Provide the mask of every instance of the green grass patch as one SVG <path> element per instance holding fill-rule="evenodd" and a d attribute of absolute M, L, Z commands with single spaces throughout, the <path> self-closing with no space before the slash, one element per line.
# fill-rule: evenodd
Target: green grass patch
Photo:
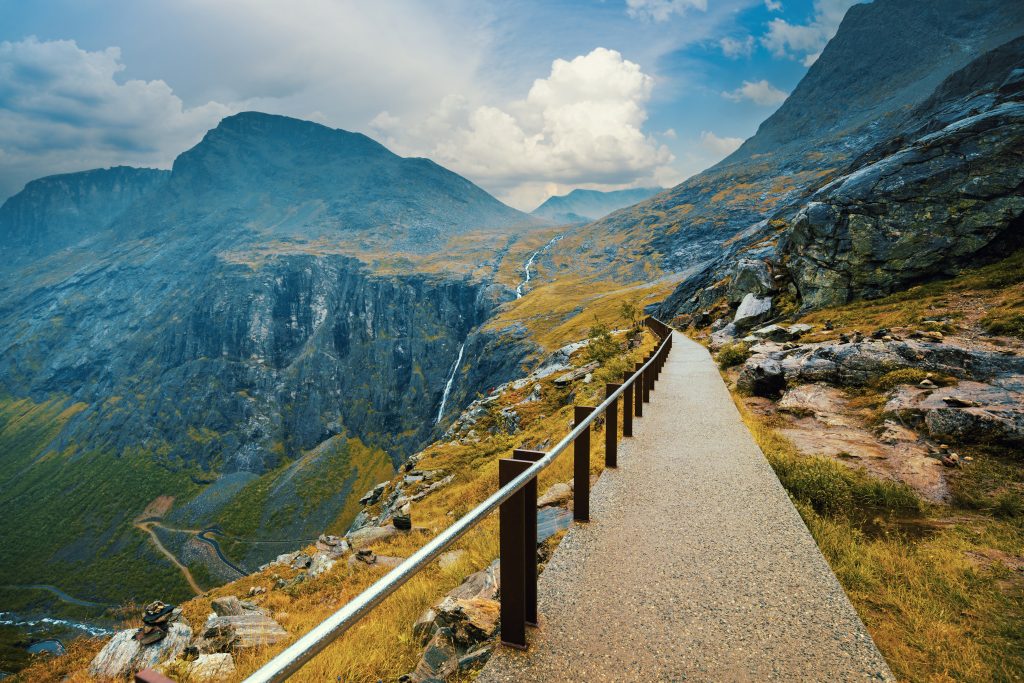
<path fill-rule="evenodd" d="M 750 348 L 748 344 L 744 342 L 734 342 L 723 346 L 716 355 L 715 359 L 721 369 L 725 369 L 739 365 L 746 361 L 751 355 Z"/>

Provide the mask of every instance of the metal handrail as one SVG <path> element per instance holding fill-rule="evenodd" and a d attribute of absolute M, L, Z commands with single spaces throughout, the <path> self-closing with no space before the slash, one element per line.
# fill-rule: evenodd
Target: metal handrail
<path fill-rule="evenodd" d="M 671 328 L 655 318 L 650 317 L 665 333 L 656 351 L 646 363 L 581 421 L 570 432 L 539 460 L 450 526 L 341 608 L 245 679 L 244 683 L 266 683 L 284 681 L 343 634 L 364 616 L 490 514 L 522 489 L 545 469 L 627 390 L 656 362 L 671 336 Z"/>

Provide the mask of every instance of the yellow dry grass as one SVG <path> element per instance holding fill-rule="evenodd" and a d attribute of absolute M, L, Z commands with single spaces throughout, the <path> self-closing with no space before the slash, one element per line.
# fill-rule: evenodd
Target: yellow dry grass
<path fill-rule="evenodd" d="M 1024 678 L 1024 559 L 1024 520 L 998 519 L 952 511 L 948 506 L 932 506 L 905 520 L 901 508 L 889 506 L 885 493 L 871 497 L 876 506 L 831 513 L 818 512 L 800 489 L 787 489 L 815 539 L 898 680 L 918 683 L 1012 681 Z M 818 490 L 832 490 L 819 480 L 826 475 L 837 479 L 835 489 L 878 486 L 859 474 L 818 457 L 805 455 L 737 401 L 738 407 L 769 462 L 780 472 L 804 464 L 816 468 Z M 881 533 L 872 530 L 880 519 L 896 517 L 901 531 Z M 893 490 L 893 505 L 903 500 L 904 493 Z"/>

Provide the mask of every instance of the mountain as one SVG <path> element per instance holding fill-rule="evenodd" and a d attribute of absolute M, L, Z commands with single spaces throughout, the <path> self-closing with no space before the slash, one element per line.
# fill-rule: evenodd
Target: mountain
<path fill-rule="evenodd" d="M 552 196 L 530 213 L 532 215 L 560 223 L 584 223 L 598 219 L 618 209 L 634 204 L 660 192 L 663 188 L 637 188 L 605 192 L 593 190 L 576 189 L 565 195 Z"/>
<path fill-rule="evenodd" d="M 1015 57 L 983 84 L 967 75 L 973 62 L 999 50 L 1013 51 L 1013 41 L 1024 33 L 1024 5 L 993 0 L 964 3 L 953 0 L 878 0 L 851 7 L 834 37 L 784 104 L 737 151 L 707 171 L 632 207 L 625 208 L 582 228 L 577 243 L 594 245 L 589 261 L 602 261 L 621 281 L 650 280 L 652 263 L 662 275 L 682 278 L 675 293 L 659 309 L 662 315 L 691 314 L 724 300 L 729 279 L 740 261 L 762 261 L 776 280 L 765 285 L 780 298 L 805 307 L 883 293 L 878 287 L 836 284 L 835 295 L 812 292 L 815 273 L 865 244 L 880 247 L 870 258 L 854 257 L 856 268 L 885 270 L 891 288 L 941 274 L 954 265 L 966 263 L 1014 223 L 1016 190 L 1014 176 L 999 169 L 1014 158 L 1016 137 L 1012 102 L 1019 98 L 1012 78 L 1003 86 Z M 862 193 L 856 199 L 876 227 L 858 235 L 856 218 L 826 235 L 794 226 L 814 224 L 821 214 L 814 207 L 830 183 L 844 177 L 855 180 L 882 156 L 899 154 L 906 152 L 875 172 L 887 177 L 888 199 L 875 203 Z M 918 218 L 900 231 L 930 238 L 904 241 L 897 253 L 885 254 L 894 226 L 874 219 L 893 200 L 910 198 L 911 190 L 920 198 L 935 189 L 943 194 L 934 204 L 903 205 L 907 213 L 953 209 L 965 201 L 977 211 L 1001 195 L 983 220 L 996 219 L 993 229 L 953 250 L 944 249 L 952 237 L 969 235 L 969 214 L 960 209 L 960 220 L 943 221 L 942 230 Z M 966 183 L 973 173 L 988 173 L 991 195 L 975 196 L 967 187 L 938 189 L 942 181 Z M 957 122 L 990 109 L 994 113 L 958 131 Z M 919 254 L 920 267 L 905 269 L 908 245 Z M 565 250 L 575 243 L 564 239 L 559 245 Z M 802 250 L 800 258 L 790 259 L 791 250 Z M 957 95 L 949 80 L 963 85 Z M 807 245 L 799 235 L 805 233 L 814 245 Z M 915 174 L 929 171 L 930 180 Z M 900 181 L 912 184 L 901 191 Z M 878 264 L 891 259 L 889 268 Z"/>
<path fill-rule="evenodd" d="M 120 167 L 51 176 L 32 181 L 20 192 L 6 200 L 0 208 L 0 235 L 4 239 L 0 249 L 7 259 L 16 254 L 29 256 L 57 251 L 108 227 L 112 221 L 131 205 L 165 183 L 170 173 L 165 170 Z"/>
<path fill-rule="evenodd" d="M 243 215 L 249 228 L 264 237 L 297 236 L 312 238 L 353 231 L 381 231 L 393 240 L 423 248 L 453 234 L 471 230 L 529 224 L 532 220 L 502 203 L 466 179 L 426 159 L 400 157 L 364 135 L 329 128 L 316 123 L 255 112 L 246 112 L 226 118 L 194 147 L 177 157 L 168 181 L 154 202 L 171 209 L 154 228 L 186 222 L 192 227 L 216 225 Z M 141 213 L 131 213 L 119 228 L 130 235 L 149 210 L 142 206 Z"/>
<path fill-rule="evenodd" d="M 171 529 L 216 526 L 229 535 L 232 561 L 246 569 L 259 565 L 281 548 L 266 538 L 293 543 L 329 529 L 343 533 L 355 512 L 351 496 L 361 494 L 434 438 L 466 399 L 512 375 L 531 346 L 482 328 L 499 304 L 515 295 L 472 262 L 474 277 L 459 274 L 457 253 L 440 269 L 416 270 L 416 252 L 444 253 L 447 242 L 481 232 L 512 243 L 537 224 L 463 178 L 427 160 L 401 158 L 365 136 L 279 116 L 249 113 L 228 117 L 164 172 L 118 168 L 37 180 L 6 202 L 2 211 L 0 309 L 0 529 L 5 548 L 0 584 L 43 583 L 101 603 L 146 598 L 157 585 L 167 598 L 180 599 L 190 590 L 153 538 L 187 561 L 203 585 L 235 575 L 195 540 Z M 380 270 L 350 255 L 366 251 L 377 257 L 407 254 L 408 268 Z M 3 594 L 5 606 L 25 599 Z"/>

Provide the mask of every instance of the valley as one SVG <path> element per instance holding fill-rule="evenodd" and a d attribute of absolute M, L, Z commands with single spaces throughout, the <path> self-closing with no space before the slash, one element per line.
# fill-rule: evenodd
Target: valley
<path fill-rule="evenodd" d="M 553 196 L 530 215 L 508 206 L 471 181 L 425 158 L 400 156 L 368 136 L 286 116 L 249 111 L 227 115 L 164 171 L 120 166 L 35 179 L 0 206 L 0 596 L 3 671 L 26 668 L 21 680 L 86 680 L 105 639 L 67 636 L 91 628 L 91 637 L 136 627 L 141 607 L 155 600 L 182 606 L 177 623 L 213 654 L 232 654 L 232 680 L 241 680 L 495 490 L 499 459 L 515 448 L 543 450 L 564 434 L 575 405 L 593 405 L 657 343 L 639 321 L 651 314 L 710 349 L 750 431 L 898 680 L 1015 680 L 1024 669 L 1024 462 L 1024 11 L 998 0 L 877 0 L 853 5 L 793 91 L 751 136 L 715 165 L 666 189 L 641 187 Z M 490 518 L 305 668 L 297 680 L 431 680 L 428 652 L 438 636 L 422 616 L 467 582 L 481 582 L 498 556 L 496 520 Z M 541 477 L 545 537 L 538 550 L 542 564 L 555 552 L 569 518 L 571 465 L 565 458 Z M 202 641 L 207 616 L 235 597 L 276 636 L 255 646 Z M 494 648 L 494 631 L 472 643 L 485 653 L 448 673 L 450 681 L 472 676 Z M 26 648 L 54 641 L 68 653 L 29 661 Z M 190 663 L 167 650 L 166 671 L 182 678 Z M 595 444 L 590 472 L 601 474 L 603 453 Z"/>

